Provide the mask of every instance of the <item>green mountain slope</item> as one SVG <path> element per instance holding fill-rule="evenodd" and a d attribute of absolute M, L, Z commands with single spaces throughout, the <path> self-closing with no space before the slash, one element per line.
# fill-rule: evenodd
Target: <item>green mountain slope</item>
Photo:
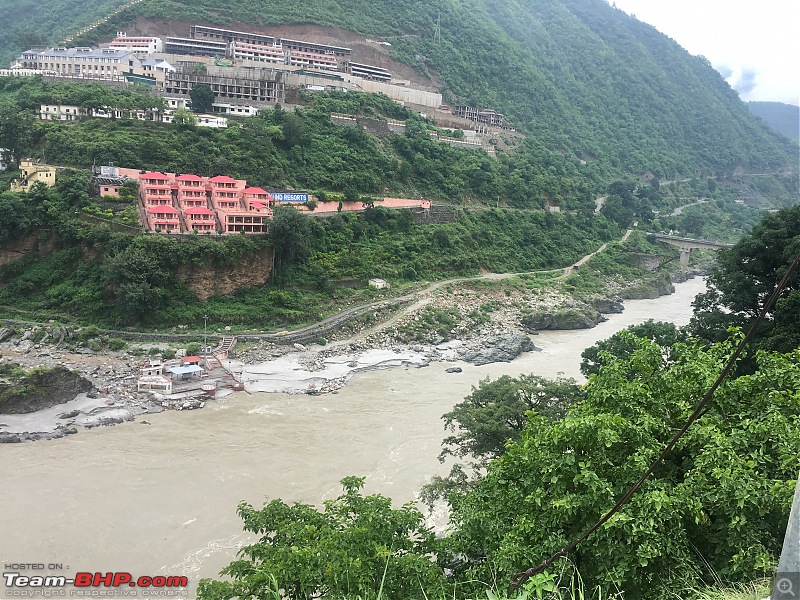
<path fill-rule="evenodd" d="M 217 0 L 145 0 L 107 28 L 106 34 L 139 16 L 224 25 L 239 22 L 262 26 L 309 23 L 346 28 L 369 36 L 382 36 L 391 42 L 394 57 L 439 75 L 448 101 L 492 107 L 505 113 L 520 129 L 534 136 L 537 142 L 577 160 L 595 161 L 609 175 L 650 171 L 666 177 L 683 174 L 725 172 L 739 166 L 752 170 L 777 169 L 796 164 L 796 150 L 753 117 L 731 88 L 703 57 L 693 57 L 660 32 L 599 0 L 348 0 L 288 0 L 268 5 L 252 0 L 230 4 Z"/>
<path fill-rule="evenodd" d="M 769 126 L 787 137 L 796 141 L 800 138 L 800 107 L 779 102 L 749 102 L 748 107 L 753 114 L 760 118 Z"/>
<path fill-rule="evenodd" d="M 0 29 L 0 65 L 5 69 L 9 62 L 29 46 L 35 44 L 57 44 L 60 40 L 93 23 L 121 5 L 126 4 L 127 0 L 49 0 L 45 6 L 34 0 L 1 0 L 0 11 L 3 17 L 3 25 Z"/>

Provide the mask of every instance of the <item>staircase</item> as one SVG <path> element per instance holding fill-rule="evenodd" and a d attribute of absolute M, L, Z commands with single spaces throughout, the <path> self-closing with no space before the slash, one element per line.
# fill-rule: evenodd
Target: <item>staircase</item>
<path fill-rule="evenodd" d="M 221 344 L 217 348 L 213 350 L 213 354 L 223 359 L 228 358 L 228 356 L 231 351 L 235 346 L 236 340 L 235 336 L 223 336 Z"/>

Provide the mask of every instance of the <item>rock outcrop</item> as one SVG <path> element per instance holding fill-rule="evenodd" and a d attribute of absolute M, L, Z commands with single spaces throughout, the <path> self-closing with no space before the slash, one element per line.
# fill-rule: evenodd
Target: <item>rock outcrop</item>
<path fill-rule="evenodd" d="M 44 409 L 73 400 L 78 394 L 86 392 L 92 389 L 92 383 L 78 374 L 62 366 L 56 366 L 52 368 L 33 369 L 22 374 L 18 374 L 12 371 L 5 375 L 0 375 L 0 414 L 20 414 L 29 413 Z"/>
<path fill-rule="evenodd" d="M 490 337 L 484 344 L 484 347 L 476 351 L 469 352 L 463 356 L 464 360 L 478 366 L 498 362 L 509 362 L 523 352 L 527 352 L 536 350 L 535 345 L 527 336 L 508 332 Z"/>
<path fill-rule="evenodd" d="M 262 249 L 249 256 L 243 257 L 232 266 L 217 267 L 208 265 L 204 266 L 185 266 L 177 273 L 177 277 L 189 287 L 196 292 L 200 301 L 204 301 L 213 296 L 229 296 L 241 289 L 245 288 L 262 286 L 268 281 L 272 270 L 273 253 L 271 249 Z"/>
<path fill-rule="evenodd" d="M 524 326 L 528 331 L 539 330 L 568 330 L 592 328 L 605 319 L 598 310 L 582 302 L 570 301 L 564 306 L 552 311 L 535 311 L 521 319 Z"/>
<path fill-rule="evenodd" d="M 617 297 L 612 298 L 597 298 L 592 301 L 592 307 L 601 314 L 619 314 L 623 312 L 624 308 L 622 299 Z"/>

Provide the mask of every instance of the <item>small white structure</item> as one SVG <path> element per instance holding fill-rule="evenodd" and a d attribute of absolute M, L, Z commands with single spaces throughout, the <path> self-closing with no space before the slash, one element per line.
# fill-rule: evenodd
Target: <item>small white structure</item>
<path fill-rule="evenodd" d="M 163 374 L 164 366 L 161 361 L 151 360 L 148 364 L 141 366 L 141 376 L 154 376 Z"/>
<path fill-rule="evenodd" d="M 390 284 L 386 281 L 382 279 L 378 278 L 369 279 L 368 286 L 377 289 L 390 289 Z"/>
<path fill-rule="evenodd" d="M 42 120 L 67 121 L 73 121 L 91 116 L 89 112 L 84 108 L 74 105 L 54 105 L 42 104 L 40 107 L 39 118 Z"/>
<path fill-rule="evenodd" d="M 171 395 L 173 383 L 172 380 L 162 375 L 141 375 L 137 381 L 137 391 L 140 392 L 147 391 L 152 392 L 156 392 L 167 395 Z"/>

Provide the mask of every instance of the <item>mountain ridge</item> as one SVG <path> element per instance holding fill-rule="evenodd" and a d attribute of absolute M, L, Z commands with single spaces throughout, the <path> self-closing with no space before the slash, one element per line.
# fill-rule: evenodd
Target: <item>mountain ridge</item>
<path fill-rule="evenodd" d="M 490 107 L 502 112 L 537 144 L 565 155 L 568 160 L 589 162 L 587 169 L 607 180 L 650 172 L 660 177 L 730 173 L 739 168 L 756 171 L 794 169 L 796 149 L 750 114 L 745 104 L 706 59 L 692 56 L 671 39 L 650 26 L 600 0 L 444 0 L 434 4 L 415 0 L 309 0 L 288 0 L 266 10 L 257 0 L 244 0 L 228 7 L 219 0 L 144 0 L 75 43 L 99 42 L 141 19 L 178 20 L 222 26 L 238 21 L 263 30 L 282 24 L 311 24 L 345 29 L 366 36 L 378 36 L 392 43 L 392 57 L 422 72 L 432 72 L 441 82 L 446 102 Z"/>

